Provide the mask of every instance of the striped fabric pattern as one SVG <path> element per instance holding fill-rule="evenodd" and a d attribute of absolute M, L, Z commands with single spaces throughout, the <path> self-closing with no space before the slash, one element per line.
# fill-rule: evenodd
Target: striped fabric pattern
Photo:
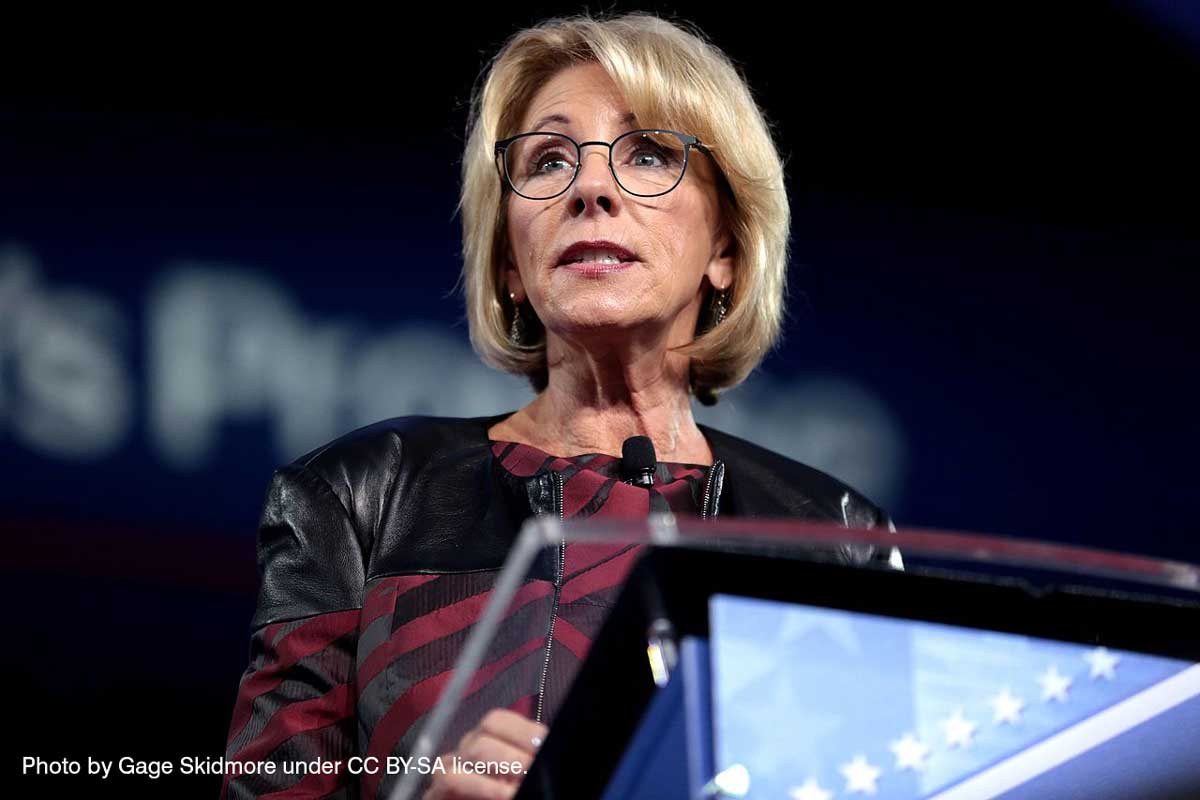
<path fill-rule="evenodd" d="M 368 580 L 362 608 L 266 626 L 253 634 L 250 665 L 242 680 L 227 747 L 227 759 L 277 762 L 277 774 L 227 778 L 222 796 L 230 798 L 385 798 L 399 776 L 382 769 L 376 774 L 350 775 L 343 765 L 351 756 L 376 757 L 383 766 L 388 756 L 407 756 L 418 731 L 452 675 L 452 667 L 472 627 L 490 599 L 496 570 L 463 573 L 395 575 Z M 707 466 L 659 463 L 654 488 L 635 487 L 619 481 L 619 459 L 599 453 L 557 458 L 525 444 L 495 442 L 492 454 L 514 485 L 546 469 L 563 476 L 563 517 L 644 516 L 650 509 L 697 515 Z M 448 750 L 490 709 L 503 706 L 533 717 L 537 706 L 556 587 L 549 581 L 531 579 L 519 591 L 444 744 Z M 543 702 L 545 722 L 551 721 L 638 554 L 638 548 L 588 543 L 567 545 Z M 342 760 L 343 768 L 333 775 L 283 774 L 284 763 L 317 759 Z"/>

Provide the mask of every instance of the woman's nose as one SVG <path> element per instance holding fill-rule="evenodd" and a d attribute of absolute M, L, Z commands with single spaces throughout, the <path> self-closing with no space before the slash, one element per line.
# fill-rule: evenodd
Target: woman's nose
<path fill-rule="evenodd" d="M 609 165 L 607 149 L 598 147 L 587 147 L 581 156 L 579 173 L 573 186 L 572 209 L 576 214 L 583 214 L 595 209 L 611 214 L 616 212 L 620 204 L 620 191 Z"/>

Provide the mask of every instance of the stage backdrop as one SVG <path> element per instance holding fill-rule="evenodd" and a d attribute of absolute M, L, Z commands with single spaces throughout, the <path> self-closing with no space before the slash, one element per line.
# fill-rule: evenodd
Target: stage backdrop
<path fill-rule="evenodd" d="M 32 729 L 29 754 L 219 755 L 246 649 L 255 586 L 254 528 L 271 469 L 352 428 L 399 414 L 481 415 L 516 408 L 532 396 L 524 381 L 485 369 L 470 350 L 459 294 L 460 222 L 454 215 L 467 97 L 485 57 L 517 26 L 572 7 L 506 9 L 457 21 L 414 17 L 399 29 L 366 21 L 220 22 L 140 40 L 116 32 L 79 41 L 38 32 L 13 52 L 0 100 L 0 523 L 4 532 L 4 601 L 13 612 L 2 668 Z M 1189 109 L 1200 85 L 1193 27 L 1157 4 L 1038 8 L 843 11 L 814 7 L 784 28 L 770 22 L 775 10 L 692 17 L 740 64 L 774 123 L 786 164 L 794 216 L 786 339 L 758 372 L 697 418 L 834 473 L 887 508 L 899 524 L 1037 537 L 1200 561 L 1193 488 L 1197 439 L 1194 313 L 1200 234 L 1196 227 L 1199 129 Z M 172 793 L 211 793 L 212 783 L 179 781 Z"/>

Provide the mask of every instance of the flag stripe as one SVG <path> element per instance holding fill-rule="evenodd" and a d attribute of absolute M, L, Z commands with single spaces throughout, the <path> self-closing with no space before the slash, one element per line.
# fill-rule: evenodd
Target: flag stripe
<path fill-rule="evenodd" d="M 1152 686 L 1001 762 L 935 796 L 932 800 L 963 800 L 994 797 L 1029 781 L 1200 694 L 1200 665 L 1196 665 Z"/>

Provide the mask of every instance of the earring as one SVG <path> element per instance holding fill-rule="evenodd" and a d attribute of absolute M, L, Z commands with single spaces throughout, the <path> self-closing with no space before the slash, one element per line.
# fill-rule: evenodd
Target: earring
<path fill-rule="evenodd" d="M 707 316 L 709 320 L 702 331 L 706 333 L 722 323 L 727 314 L 729 307 L 729 293 L 726 288 L 718 289 L 714 288 L 711 297 Z"/>
<path fill-rule="evenodd" d="M 708 307 L 698 324 L 697 336 L 707 333 L 723 322 L 728 312 L 730 304 L 728 287 L 720 289 L 714 287 L 710 296 Z M 689 369 L 689 382 L 692 392 L 702 405 L 713 406 L 718 402 L 718 396 L 712 387 L 698 379 L 696 370 L 697 362 L 693 361 Z"/>
<path fill-rule="evenodd" d="M 729 292 L 724 288 L 714 292 L 713 302 L 714 316 L 713 327 L 719 325 L 725 319 L 729 306 Z"/>
<path fill-rule="evenodd" d="M 520 305 L 515 300 L 515 293 L 510 292 L 510 298 L 514 311 L 509 333 L 510 342 L 517 347 L 522 346 L 525 335 L 525 325 Z"/>

